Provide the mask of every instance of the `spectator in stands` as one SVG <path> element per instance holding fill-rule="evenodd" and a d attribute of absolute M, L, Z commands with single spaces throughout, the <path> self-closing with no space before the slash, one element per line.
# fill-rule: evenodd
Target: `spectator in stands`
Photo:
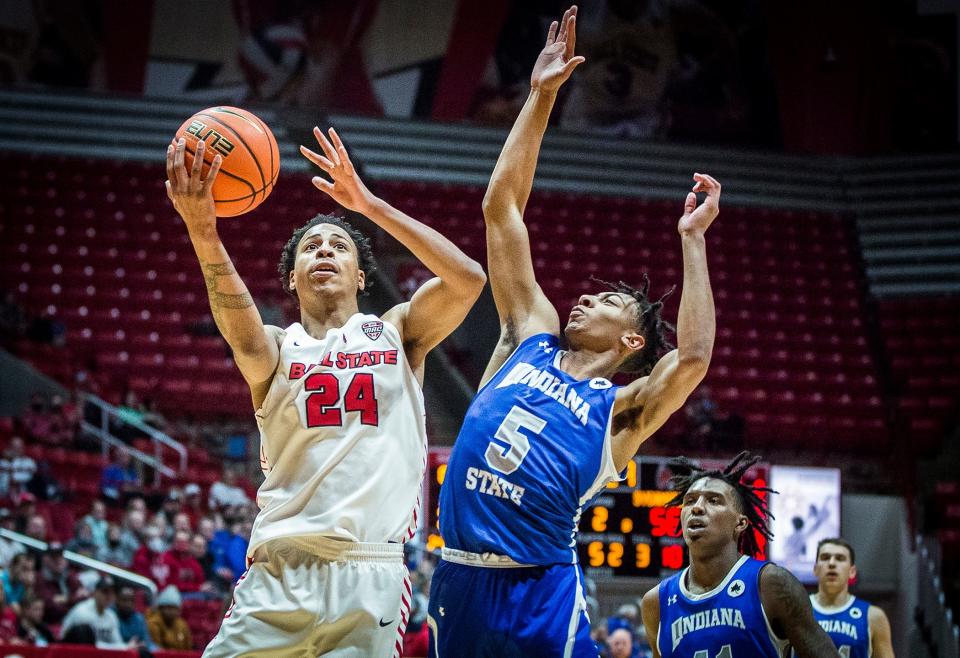
<path fill-rule="evenodd" d="M 62 499 L 62 489 L 53 474 L 49 462 L 45 461 L 41 461 L 37 466 L 37 470 L 32 478 L 27 484 L 26 488 L 28 493 L 32 494 L 35 498 L 47 501 L 58 501 Z"/>
<path fill-rule="evenodd" d="M 236 523 L 233 534 L 227 547 L 225 556 L 227 563 L 234 575 L 234 581 L 242 575 L 246 569 L 246 555 L 252 528 L 252 518 L 247 516 Z"/>
<path fill-rule="evenodd" d="M 641 623 L 638 605 L 627 603 L 620 606 L 617 610 L 616 614 L 608 619 L 607 626 L 608 633 L 611 634 L 619 628 L 626 628 L 630 630 L 632 635 L 634 629 Z"/>
<path fill-rule="evenodd" d="M 8 496 L 15 497 L 26 491 L 28 483 L 33 479 L 37 469 L 35 461 L 24 453 L 24 440 L 18 436 L 14 436 L 11 440 L 8 448 L 0 459 L 0 496 Z"/>
<path fill-rule="evenodd" d="M 148 513 L 146 502 L 142 496 L 138 495 L 130 496 L 126 505 L 127 511 L 138 511 L 146 517 Z"/>
<path fill-rule="evenodd" d="M 161 537 L 166 545 L 168 545 L 172 542 L 174 533 L 172 524 L 168 522 L 167 518 L 161 509 L 151 519 L 149 525 L 156 528 L 159 532 Z"/>
<path fill-rule="evenodd" d="M 144 536 L 144 542 L 133 557 L 132 568 L 134 572 L 149 578 L 159 585 L 165 585 L 170 575 L 168 566 L 161 559 L 166 547 L 159 529 L 153 525 L 145 527 Z"/>
<path fill-rule="evenodd" d="M 172 650 L 191 650 L 193 646 L 192 636 L 188 625 L 181 615 L 182 600 L 180 593 L 175 586 L 171 585 L 163 590 L 158 597 L 155 609 L 151 610 L 147 616 L 147 623 L 150 635 L 158 648 Z"/>
<path fill-rule="evenodd" d="M 205 583 L 210 583 L 216 586 L 216 590 L 224 590 L 223 583 L 218 583 L 219 577 L 215 569 L 214 564 L 213 556 L 208 549 L 207 541 L 200 533 L 194 533 L 190 540 L 190 553 L 200 566 L 203 572 Z"/>
<path fill-rule="evenodd" d="M 144 422 L 145 411 L 134 390 L 129 389 L 124 397 L 123 403 L 117 409 L 117 417 L 125 423 L 140 423 Z M 135 434 L 140 437 L 141 433 L 138 429 Z"/>
<path fill-rule="evenodd" d="M 143 544 L 146 519 L 144 512 L 137 509 L 130 509 L 124 516 L 122 528 L 120 532 L 120 547 L 124 555 L 129 555 L 129 558 L 123 566 L 130 566 L 133 562 L 134 556 Z"/>
<path fill-rule="evenodd" d="M 128 495 L 141 490 L 142 482 L 129 452 L 118 447 L 114 452 L 114 461 L 105 467 L 101 479 L 101 492 L 104 497 L 116 504 L 123 502 Z"/>
<path fill-rule="evenodd" d="M 83 638 L 92 637 L 97 648 L 118 649 L 140 646 L 138 641 L 124 642 L 119 630 L 119 619 L 112 608 L 115 598 L 115 586 L 112 578 L 105 576 L 98 581 L 93 596 L 78 603 L 68 612 L 61 629 L 61 639 L 66 642 L 75 642 Z"/>
<path fill-rule="evenodd" d="M 633 654 L 633 638 L 630 628 L 622 627 L 611 632 L 607 639 L 607 643 L 609 658 L 630 658 Z"/>
<path fill-rule="evenodd" d="M 409 619 L 403 639 L 403 651 L 406 656 L 428 656 L 429 632 L 426 622 L 428 605 L 426 596 L 422 592 L 414 590 L 412 598 Z"/>
<path fill-rule="evenodd" d="M 15 555 L 25 552 L 23 545 L 18 542 L 0 536 L 0 569 L 6 569 Z M 9 509 L 5 508 L 0 508 L 0 528 L 12 531 L 14 530 L 14 518 Z"/>
<path fill-rule="evenodd" d="M 4 593 L 4 599 L 7 605 L 13 608 L 14 612 L 19 612 L 20 603 L 28 593 L 32 593 L 36 580 L 35 567 L 33 557 L 26 553 L 20 553 L 13 558 L 9 567 L 0 576 Z"/>
<path fill-rule="evenodd" d="M 36 514 L 35 496 L 25 494 L 20 496 L 13 501 L 15 506 L 14 511 L 14 528 L 16 532 L 25 533 L 31 517 Z"/>
<path fill-rule="evenodd" d="M 47 521 L 45 516 L 35 513 L 29 516 L 23 533 L 30 537 L 42 541 L 47 541 Z M 35 509 L 32 500 L 29 504 Z"/>
<path fill-rule="evenodd" d="M 118 618 L 120 634 L 123 641 L 127 643 L 136 642 L 143 642 L 150 651 L 157 648 L 151 638 L 144 615 L 136 609 L 136 599 L 134 587 L 125 585 L 120 587 L 116 599 L 114 610 Z"/>
<path fill-rule="evenodd" d="M 192 526 L 196 526 L 199 522 L 206 512 L 203 503 L 200 486 L 195 483 L 189 483 L 183 488 L 184 500 L 182 511 L 189 515 Z"/>
<path fill-rule="evenodd" d="M 204 570 L 190 551 L 191 534 L 187 531 L 177 531 L 171 548 L 161 556 L 161 562 L 169 568 L 166 584 L 175 586 L 179 592 L 186 594 L 198 593 L 205 584 Z"/>
<path fill-rule="evenodd" d="M 55 641 L 54 635 L 50 628 L 44 623 L 45 611 L 45 604 L 42 598 L 35 597 L 22 601 L 23 612 L 18 621 L 18 635 L 26 644 L 41 647 L 45 647 Z"/>
<path fill-rule="evenodd" d="M 38 441 L 42 443 L 51 443 L 50 439 L 52 430 L 52 419 L 46 407 L 46 401 L 42 393 L 36 392 L 31 397 L 30 405 L 21 418 L 21 422 L 28 438 L 34 441 Z"/>
<path fill-rule="evenodd" d="M 76 415 L 76 405 L 66 405 L 63 396 L 55 395 L 51 397 L 48 415 L 50 424 L 47 442 L 51 445 L 61 447 L 70 446 L 73 442 L 80 418 Z"/>
<path fill-rule="evenodd" d="M 44 602 L 46 614 L 45 620 L 49 623 L 58 624 L 77 601 L 87 597 L 89 592 L 82 587 L 75 573 L 70 570 L 68 563 L 63 553 L 64 549 L 63 545 L 57 542 L 50 542 L 41 560 L 41 566 L 39 575 L 37 579 L 35 596 Z"/>
<path fill-rule="evenodd" d="M 94 542 L 91 528 L 82 520 L 76 522 L 74 532 L 74 536 L 67 544 L 66 549 L 93 558 L 97 557 L 99 553 L 99 549 Z"/>
<path fill-rule="evenodd" d="M 249 499 L 243 489 L 236 484 L 237 474 L 234 468 L 230 466 L 225 466 L 223 472 L 222 480 L 216 482 L 211 486 L 209 494 L 209 504 L 211 509 L 220 509 L 238 506 L 245 506 L 249 503 Z"/>
<path fill-rule="evenodd" d="M 190 516 L 185 512 L 180 511 L 176 514 L 173 520 L 173 529 L 174 533 L 179 532 L 186 532 L 189 534 L 193 534 L 193 525 Z"/>
<path fill-rule="evenodd" d="M 5 588 L 0 588 L 0 644 L 25 644 L 25 642 L 18 637 L 17 618 L 16 613 L 12 607 L 8 605 L 5 593 Z"/>
<path fill-rule="evenodd" d="M 99 553 L 99 559 L 114 565 L 126 568 L 131 564 L 135 550 L 130 550 L 122 543 L 122 531 L 119 525 L 112 523 L 108 525 L 107 536 L 107 544 Z"/>
<path fill-rule="evenodd" d="M 160 511 L 167 526 L 167 530 L 168 536 L 165 538 L 169 541 L 176 530 L 175 524 L 176 518 L 181 512 L 183 501 L 183 495 L 181 490 L 176 487 L 171 487 L 168 492 Z"/>
<path fill-rule="evenodd" d="M 107 545 L 107 533 L 109 525 L 107 518 L 107 508 L 105 503 L 101 500 L 94 500 L 89 513 L 81 521 L 90 527 L 92 542 L 97 547 L 98 552 L 106 549 Z"/>

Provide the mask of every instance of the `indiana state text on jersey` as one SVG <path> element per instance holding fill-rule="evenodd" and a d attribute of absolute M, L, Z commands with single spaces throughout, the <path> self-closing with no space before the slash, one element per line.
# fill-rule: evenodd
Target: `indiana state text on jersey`
<path fill-rule="evenodd" d="M 540 390 L 573 413 L 582 425 L 586 426 L 589 418 L 590 404 L 582 399 L 571 387 L 568 391 L 568 384 L 548 372 L 536 368 L 528 363 L 522 362 L 515 365 L 503 380 L 495 387 L 499 389 L 514 385 L 525 385 L 531 388 Z"/>

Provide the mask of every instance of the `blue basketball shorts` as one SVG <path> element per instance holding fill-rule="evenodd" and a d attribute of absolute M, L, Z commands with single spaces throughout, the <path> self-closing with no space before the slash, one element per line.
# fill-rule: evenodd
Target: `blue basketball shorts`
<path fill-rule="evenodd" d="M 543 567 L 494 568 L 465 565 L 442 560 L 434 572 L 430 592 L 427 621 L 430 628 L 430 658 L 597 658 L 599 652 L 591 637 L 582 585 L 583 577 L 579 565 L 555 565 Z"/>

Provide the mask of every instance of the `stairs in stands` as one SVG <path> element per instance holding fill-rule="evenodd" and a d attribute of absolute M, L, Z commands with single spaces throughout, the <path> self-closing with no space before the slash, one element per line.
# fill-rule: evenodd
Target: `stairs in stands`
<path fill-rule="evenodd" d="M 863 162 L 846 176 L 849 186 L 847 191 L 856 214 L 861 246 L 872 294 L 882 298 L 960 294 L 960 155 L 936 155 L 898 158 L 879 158 Z"/>

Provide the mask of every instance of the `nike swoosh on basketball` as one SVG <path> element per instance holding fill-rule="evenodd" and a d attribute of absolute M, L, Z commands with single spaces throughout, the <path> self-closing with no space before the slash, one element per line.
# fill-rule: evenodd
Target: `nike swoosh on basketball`
<path fill-rule="evenodd" d="M 393 622 L 395 620 L 391 620 L 387 622 L 384 622 L 382 618 L 380 618 L 379 623 L 380 627 L 385 627 L 390 626 Z"/>

